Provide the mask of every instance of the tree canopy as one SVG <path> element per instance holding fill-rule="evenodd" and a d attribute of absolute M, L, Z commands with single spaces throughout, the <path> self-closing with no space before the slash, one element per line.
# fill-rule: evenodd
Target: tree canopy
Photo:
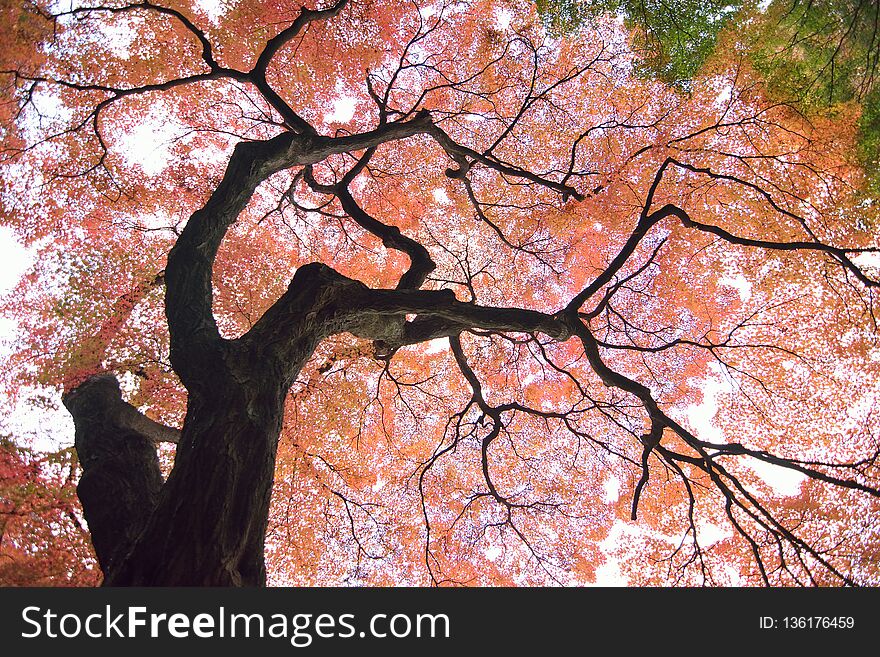
<path fill-rule="evenodd" d="M 879 188 L 880 143 L 880 4 L 866 0 L 772 0 L 764 3 L 747 0 L 666 3 L 661 0 L 536 0 L 539 13 L 550 30 L 562 34 L 591 27 L 594 22 L 614 14 L 632 32 L 632 43 L 638 52 L 639 71 L 686 90 L 696 76 L 716 58 L 728 63 L 733 54 L 747 60 L 761 73 L 771 98 L 791 104 L 807 114 L 834 112 L 853 104 L 860 110 L 858 149 L 864 168 L 869 172 L 873 195 Z"/>
<path fill-rule="evenodd" d="M 880 548 L 877 289 L 880 285 L 876 206 L 868 194 L 858 103 L 811 115 L 781 99 L 769 68 L 716 47 L 719 32 L 709 33 L 729 5 L 696 2 L 678 18 L 707 39 L 713 65 L 670 62 L 669 78 L 689 77 L 686 92 L 673 80 L 643 75 L 644 48 L 626 20 L 596 12 L 589 29 L 556 29 L 546 6 L 501 0 L 282 2 L 173 2 L 3 3 L 0 218 L 34 254 L 32 266 L 2 306 L 20 327 L 2 376 L 9 404 L 36 390 L 44 404 L 66 406 L 73 419 L 68 443 L 44 464 L 28 445 L 3 442 L 4 499 L 0 573 L 5 582 L 93 583 L 100 575 L 106 584 L 257 584 L 582 585 L 612 577 L 630 584 L 877 585 Z M 41 513 L 77 550 L 61 560 L 31 518 Z M 86 526 L 96 557 L 82 554 Z M 82 511 L 69 494 L 75 478 Z"/>

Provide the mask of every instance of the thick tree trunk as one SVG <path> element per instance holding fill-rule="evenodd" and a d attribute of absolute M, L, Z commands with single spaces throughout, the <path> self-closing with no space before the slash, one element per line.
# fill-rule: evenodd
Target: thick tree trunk
<path fill-rule="evenodd" d="M 174 467 L 166 483 L 161 482 L 153 442 L 166 439 L 169 431 L 144 417 L 122 400 L 115 379 L 106 376 L 91 379 L 65 397 L 76 422 L 77 444 L 84 470 L 81 497 L 107 585 L 260 586 L 266 582 L 263 550 L 273 479 L 276 451 L 287 390 L 321 339 L 344 330 L 371 341 L 386 355 L 403 345 L 457 334 L 467 327 L 528 332 L 541 331 L 557 338 L 568 338 L 568 328 L 560 318 L 529 310 L 484 307 L 458 301 L 450 290 L 418 290 L 433 265 L 427 250 L 392 227 L 383 225 L 362 211 L 342 184 L 332 190 L 361 225 L 411 256 L 411 267 L 395 290 L 374 290 L 319 263 L 299 266 L 287 290 L 244 335 L 234 340 L 222 338 L 213 314 L 213 262 L 226 232 L 246 206 L 257 186 L 270 176 L 293 165 L 308 166 L 332 154 L 367 148 L 421 133 L 429 133 L 448 149 L 456 145 L 435 127 L 425 111 L 408 120 L 385 124 L 364 134 L 327 138 L 308 131 L 302 134 L 284 133 L 266 141 L 237 144 L 222 180 L 206 204 L 191 217 L 168 256 L 164 279 L 172 366 L 188 392 L 188 406 Z"/>
<path fill-rule="evenodd" d="M 284 392 L 278 384 L 266 381 L 251 380 L 245 385 L 225 381 L 215 386 L 210 396 L 191 395 L 185 426 L 175 467 L 164 486 L 148 523 L 125 563 L 107 578 L 107 585 L 260 586 L 266 584 L 263 550 L 273 479 L 276 448 L 282 420 Z"/>
<path fill-rule="evenodd" d="M 83 471 L 78 491 L 107 586 L 258 586 L 266 584 L 263 548 L 286 387 L 270 380 L 222 381 L 213 386 L 210 395 L 191 395 L 187 417 L 173 471 L 163 486 L 156 453 L 155 435 L 151 435 L 118 410 L 124 405 L 115 378 L 106 375 L 92 378 L 64 398 L 76 424 L 76 445 Z"/>
<path fill-rule="evenodd" d="M 116 379 L 106 375 L 91 379 L 64 397 L 74 418 L 83 472 L 81 498 L 106 582 L 110 586 L 263 586 L 266 578 L 263 552 L 278 441 L 283 419 L 284 401 L 291 384 L 318 344 L 338 322 L 340 299 L 354 287 L 364 287 L 321 265 L 300 267 L 286 293 L 248 334 L 237 340 L 215 340 L 207 350 L 177 351 L 176 362 L 187 371 L 200 371 L 201 377 L 189 380 L 187 410 L 172 472 L 162 484 L 155 449 L 157 440 L 177 439 L 175 432 L 144 417 L 122 400 Z"/>
<path fill-rule="evenodd" d="M 75 420 L 75 445 L 83 472 L 77 488 L 100 567 L 105 574 L 115 572 L 124 561 L 128 551 L 138 538 L 158 500 L 162 480 L 154 441 L 157 434 L 149 435 L 149 424 L 131 421 L 139 413 L 122 400 L 118 383 L 112 375 L 92 377 L 64 397 L 64 402 Z"/>
<path fill-rule="evenodd" d="M 317 340 L 307 335 L 301 341 L 294 369 L 275 373 L 260 366 L 260 356 L 233 342 L 213 378 L 190 393 L 184 428 L 180 438 L 174 468 L 164 485 L 159 472 L 155 441 L 168 438 L 170 430 L 152 422 L 122 401 L 115 378 L 105 375 L 91 379 L 64 398 L 74 418 L 77 432 L 76 444 L 83 470 L 79 493 L 107 586 L 263 586 L 266 578 L 263 553 L 278 440 L 282 424 L 284 400 L 290 381 L 310 355 Z"/>
<path fill-rule="evenodd" d="M 544 332 L 563 338 L 567 331 L 559 319 L 533 311 L 483 307 L 456 301 L 453 293 L 442 290 L 373 290 L 318 263 L 299 267 L 286 293 L 267 311 L 246 335 L 236 340 L 207 340 L 201 349 L 174 351 L 175 367 L 188 373 L 188 406 L 174 467 L 163 486 L 155 453 L 155 441 L 176 438 L 175 432 L 147 419 L 122 400 L 115 378 L 106 375 L 91 379 L 64 398 L 74 418 L 83 473 L 80 495 L 107 585 L 134 586 L 261 586 L 266 578 L 263 554 L 277 447 L 287 390 L 322 338 L 346 330 L 394 349 L 402 344 L 460 332 L 463 326 Z M 400 321 L 407 313 L 430 313 L 411 322 Z"/>

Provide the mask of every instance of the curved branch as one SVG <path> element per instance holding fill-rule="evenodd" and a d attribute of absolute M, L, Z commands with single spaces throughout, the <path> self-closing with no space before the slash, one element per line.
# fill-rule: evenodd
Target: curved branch
<path fill-rule="evenodd" d="M 452 178 L 458 178 L 464 175 L 471 165 L 467 162 L 477 162 L 504 175 L 529 181 L 558 192 L 565 198 L 572 197 L 578 200 L 584 200 L 585 196 L 572 186 L 545 178 L 528 170 L 504 162 L 493 156 L 480 153 L 470 148 L 457 143 L 444 131 L 433 123 L 428 132 L 435 140 L 460 167 L 460 170 L 447 169 L 447 175 Z"/>
<path fill-rule="evenodd" d="M 727 242 L 741 246 L 780 251 L 814 251 L 830 255 L 867 287 L 880 287 L 880 283 L 868 277 L 847 255 L 853 253 L 875 253 L 880 252 L 880 248 L 876 247 L 854 248 L 844 248 L 836 247 L 817 241 L 803 241 L 777 242 L 739 237 L 717 226 L 702 223 L 695 220 L 684 210 L 669 203 L 659 210 L 667 216 L 675 216 L 681 220 L 682 225 L 707 233 L 715 235 Z"/>
<path fill-rule="evenodd" d="M 383 246 L 401 251 L 410 258 L 410 268 L 399 278 L 397 289 L 418 289 L 423 285 L 427 277 L 437 267 L 427 249 L 419 242 L 403 234 L 397 226 L 384 224 L 367 213 L 355 200 L 348 186 L 366 165 L 376 149 L 370 147 L 354 166 L 336 185 L 323 185 L 314 178 L 310 167 L 304 168 L 304 179 L 311 189 L 322 193 L 335 195 L 339 199 L 343 209 L 359 226 L 382 240 Z"/>
<path fill-rule="evenodd" d="M 176 19 L 192 34 L 196 37 L 202 48 L 202 59 L 212 71 L 220 68 L 213 55 L 212 45 L 204 32 L 200 29 L 182 12 L 147 1 L 114 7 L 79 7 L 52 15 L 54 19 L 62 16 L 87 14 L 100 12 L 109 13 L 125 13 L 138 10 L 145 10 L 167 15 Z"/>
<path fill-rule="evenodd" d="M 197 372 L 216 372 L 222 365 L 217 356 L 221 340 L 213 314 L 212 270 L 215 257 L 226 232 L 246 206 L 258 185 L 275 173 L 294 166 L 314 164 L 333 154 L 372 147 L 388 141 L 405 138 L 425 131 L 430 122 L 428 114 L 421 114 L 409 121 L 386 124 L 374 130 L 355 135 L 333 138 L 316 135 L 298 135 L 286 132 L 266 141 L 240 142 L 234 149 L 223 178 L 205 205 L 193 214 L 169 255 L 166 270 L 166 309 L 171 337 L 171 361 L 185 386 L 192 383 Z M 265 326 L 267 322 L 261 321 L 258 325 Z"/>
<path fill-rule="evenodd" d="M 270 105 L 279 112 L 290 129 L 299 134 L 316 134 L 314 127 L 296 113 L 289 105 L 268 83 L 266 78 L 267 70 L 272 60 L 281 48 L 299 34 L 306 26 L 315 21 L 328 19 L 337 15 L 343 8 L 349 0 L 338 0 L 335 4 L 325 10 L 312 10 L 302 7 L 298 16 L 292 24 L 277 34 L 266 43 L 251 71 L 247 74 L 249 78 L 259 90 Z"/>

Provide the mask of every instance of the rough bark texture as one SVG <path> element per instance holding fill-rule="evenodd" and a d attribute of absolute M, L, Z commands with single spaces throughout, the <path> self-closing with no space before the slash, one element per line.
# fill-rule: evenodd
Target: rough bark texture
<path fill-rule="evenodd" d="M 192 396 L 190 403 L 180 453 L 174 470 L 163 488 L 146 529 L 125 564 L 107 578 L 107 585 L 259 586 L 265 583 L 263 548 L 284 393 L 277 384 L 252 380 L 244 382 L 219 382 L 210 396 Z"/>
<path fill-rule="evenodd" d="M 266 584 L 263 549 L 284 400 L 291 383 L 324 334 L 321 308 L 333 295 L 323 291 L 319 268 L 300 268 L 281 304 L 286 312 L 273 307 L 251 333 L 238 340 L 217 342 L 211 374 L 189 387 L 188 407 L 175 465 L 142 536 L 127 562 L 106 581 L 112 585 L 258 586 Z M 200 357 L 197 352 L 180 352 L 177 361 Z M 180 363 L 184 369 L 204 366 L 197 363 Z"/>
<path fill-rule="evenodd" d="M 122 401 L 116 378 L 106 375 L 90 379 L 64 398 L 76 424 L 76 446 L 84 470 L 78 490 L 107 586 L 159 585 L 226 586 L 257 586 L 265 584 L 263 547 L 284 398 L 288 385 L 278 377 L 265 377 L 240 369 L 214 382 L 206 393 L 191 395 L 175 468 L 163 486 L 153 439 L 160 433 L 147 434 L 138 429 L 152 422 L 142 416 L 133 423 L 129 405 Z M 164 437 L 173 436 L 173 430 L 165 429 Z M 239 364 L 248 358 L 238 354 Z"/>
<path fill-rule="evenodd" d="M 156 434 L 149 435 L 150 421 L 122 400 L 118 383 L 113 376 L 105 375 L 92 378 L 64 397 L 64 402 L 75 420 L 75 446 L 83 472 L 77 490 L 90 530 L 93 543 L 102 571 L 106 574 L 115 572 L 137 539 L 157 501 L 162 482 L 154 441 Z"/>
<path fill-rule="evenodd" d="M 577 195 L 572 187 L 542 179 L 456 144 L 433 121 L 425 109 L 391 122 L 384 108 L 377 128 L 359 134 L 324 137 L 294 112 L 266 81 L 266 70 L 273 55 L 311 22 L 335 16 L 347 3 L 343 0 L 322 11 L 304 9 L 293 23 L 268 42 L 250 73 L 219 67 L 206 36 L 185 22 L 202 44 L 202 59 L 211 72 L 164 85 L 224 77 L 251 83 L 284 119 L 287 130 L 266 141 L 243 141 L 236 146 L 221 181 L 203 207 L 193 213 L 168 256 L 164 280 L 172 366 L 188 392 L 187 410 L 172 473 L 163 485 L 153 447 L 156 440 L 178 441 L 178 432 L 153 423 L 122 401 L 113 376 L 94 377 L 71 392 L 66 402 L 77 423 L 77 443 L 84 469 L 81 495 L 107 585 L 264 585 L 263 547 L 285 396 L 293 381 L 322 338 L 345 331 L 373 341 L 378 355 L 387 355 L 403 345 L 457 334 L 467 327 L 544 333 L 566 339 L 571 331 L 559 317 L 527 310 L 483 307 L 457 301 L 452 291 L 419 290 L 434 264 L 426 247 L 367 214 L 347 189 L 379 145 L 417 135 L 429 136 L 464 170 L 477 160 L 505 175 L 532 180 L 569 195 Z M 335 196 L 357 224 L 381 238 L 384 245 L 407 253 L 412 264 L 395 289 L 376 291 L 319 263 L 299 267 L 288 289 L 244 336 L 232 341 L 221 337 L 213 315 L 212 282 L 214 260 L 226 233 L 249 202 L 256 188 L 274 173 L 296 166 L 302 166 L 307 182 L 317 191 Z M 311 175 L 310 166 L 335 154 L 365 151 L 359 163 L 335 185 L 320 185 Z M 120 90 L 107 103 L 133 92 Z"/>

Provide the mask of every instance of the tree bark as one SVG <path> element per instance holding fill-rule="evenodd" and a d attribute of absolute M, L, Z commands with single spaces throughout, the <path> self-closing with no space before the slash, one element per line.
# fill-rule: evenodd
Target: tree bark
<path fill-rule="evenodd" d="M 89 526 L 94 548 L 103 574 L 114 573 L 124 561 L 128 552 L 137 540 L 157 502 L 162 482 L 154 441 L 160 431 L 149 434 L 150 422 L 122 400 L 117 380 L 109 374 L 90 378 L 62 399 L 74 418 L 75 428 L 75 445 L 82 470 L 77 490 Z"/>
<path fill-rule="evenodd" d="M 174 430 L 159 426 L 141 415 L 134 420 L 131 407 L 122 401 L 117 380 L 109 375 L 93 377 L 65 397 L 65 403 L 75 420 L 77 448 L 83 471 L 78 490 L 106 586 L 260 586 L 265 584 L 263 549 L 284 400 L 289 384 L 287 377 L 262 376 L 254 366 L 250 373 L 241 369 L 213 382 L 208 391 L 191 395 L 173 472 L 163 485 L 154 441 L 174 437 Z M 304 346 L 313 346 L 314 341 L 306 339 Z M 247 361 L 241 353 L 234 361 Z"/>
<path fill-rule="evenodd" d="M 281 426 L 285 390 L 278 383 L 254 378 L 218 380 L 207 395 L 191 395 L 175 467 L 162 489 L 145 529 L 125 562 L 107 578 L 107 585 L 136 586 L 152 585 L 195 586 L 263 586 L 266 578 L 263 550 L 273 478 L 276 448 Z"/>
<path fill-rule="evenodd" d="M 321 339 L 345 326 L 344 296 L 363 286 L 321 265 L 301 266 L 286 292 L 248 334 L 239 339 L 214 342 L 212 362 L 181 362 L 187 371 L 210 368 L 210 375 L 191 380 L 186 414 L 173 470 L 163 486 L 159 472 L 154 441 L 174 437 L 174 431 L 147 420 L 121 399 L 118 384 L 111 375 L 92 378 L 64 398 L 77 426 L 77 444 L 84 470 L 81 496 L 107 586 L 263 586 L 266 579 L 263 551 L 285 397 L 293 381 Z M 205 359 L 204 351 L 178 352 L 178 361 Z"/>
<path fill-rule="evenodd" d="M 429 114 L 422 111 L 409 120 L 386 124 L 363 134 L 330 138 L 312 134 L 283 133 L 264 142 L 241 142 L 234 150 L 223 179 L 205 205 L 193 214 L 169 255 L 164 278 L 172 365 L 188 392 L 187 410 L 174 465 L 166 483 L 161 483 L 154 443 L 175 433 L 152 422 L 122 401 L 115 378 L 106 376 L 91 379 L 65 397 L 77 427 L 77 444 L 84 470 L 81 496 L 107 585 L 264 586 L 266 575 L 263 553 L 278 440 L 282 424 L 285 394 L 319 342 L 331 334 L 347 331 L 371 341 L 389 354 L 402 345 L 460 333 L 466 328 L 546 333 L 557 339 L 568 339 L 569 330 L 562 318 L 530 310 L 485 307 L 457 301 L 451 290 L 417 290 L 433 264 L 425 249 L 365 215 L 358 217 L 369 229 L 385 231 L 384 240 L 411 253 L 415 278 L 396 290 L 374 290 L 318 262 L 299 267 L 287 290 L 242 337 L 231 341 L 221 336 L 213 316 L 212 281 L 214 259 L 228 228 L 234 223 L 261 182 L 281 169 L 318 162 L 331 154 L 360 149 L 434 130 Z M 354 214 L 361 212 L 347 191 L 335 190 Z"/>

